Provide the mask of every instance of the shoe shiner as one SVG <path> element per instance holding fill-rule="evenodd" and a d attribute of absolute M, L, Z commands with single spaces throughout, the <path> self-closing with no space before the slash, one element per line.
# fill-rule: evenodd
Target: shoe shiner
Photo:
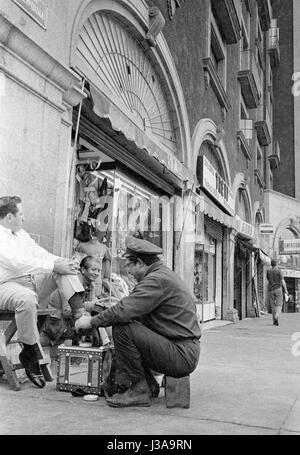
<path fill-rule="evenodd" d="M 86 329 L 92 327 L 103 327 L 112 326 L 113 339 L 115 348 L 116 382 L 119 388 L 119 392 L 106 397 L 107 405 L 114 407 L 143 406 L 151 406 L 151 398 L 158 395 L 158 384 L 151 371 L 177 378 L 186 376 L 195 370 L 199 360 L 201 332 L 197 317 L 196 306 L 184 283 L 179 276 L 163 264 L 159 257 L 163 252 L 161 248 L 145 240 L 129 237 L 127 241 L 127 248 L 123 256 L 129 273 L 135 277 L 137 283 L 130 295 L 121 299 L 118 303 L 94 316 L 84 316 L 74 324 L 76 329 Z"/>

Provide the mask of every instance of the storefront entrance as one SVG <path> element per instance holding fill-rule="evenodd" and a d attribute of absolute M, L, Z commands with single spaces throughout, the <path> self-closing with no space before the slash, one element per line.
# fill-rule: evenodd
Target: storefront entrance
<path fill-rule="evenodd" d="M 299 299 L 300 295 L 299 291 L 300 287 L 300 279 L 297 278 L 285 277 L 285 279 L 288 291 L 290 297 L 289 301 L 284 303 L 283 310 L 283 312 L 293 313 L 295 312 L 299 312 L 299 303 L 300 305 Z"/>
<path fill-rule="evenodd" d="M 234 307 L 238 312 L 239 319 L 253 316 L 253 314 L 249 312 L 249 309 L 253 303 L 249 300 L 253 298 L 252 292 L 253 294 L 253 283 L 251 275 L 251 251 L 246 248 L 238 241 L 236 244 L 234 259 Z"/>
<path fill-rule="evenodd" d="M 206 216 L 204 217 L 204 244 L 196 243 L 195 248 L 194 271 L 194 294 L 195 302 L 201 306 L 198 311 L 200 318 L 203 322 L 218 318 L 221 318 L 222 296 L 222 256 L 223 226 Z"/>

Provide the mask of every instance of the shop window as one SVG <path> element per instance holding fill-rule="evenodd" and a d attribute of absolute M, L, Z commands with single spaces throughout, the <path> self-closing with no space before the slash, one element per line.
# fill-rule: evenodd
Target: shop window
<path fill-rule="evenodd" d="M 128 176 L 117 169 L 110 169 L 115 163 L 106 163 L 99 169 L 93 170 L 90 165 L 80 164 L 77 168 L 77 179 L 75 225 L 73 254 L 79 258 L 82 247 L 90 238 L 92 232 L 102 246 L 103 251 L 108 250 L 110 258 L 110 267 L 103 279 L 103 285 L 101 291 L 101 297 L 107 297 L 107 291 L 118 299 L 129 293 L 135 283 L 132 277 L 128 276 L 123 255 L 126 248 L 125 240 L 128 235 L 148 240 L 160 247 L 164 248 L 165 235 L 169 228 L 166 224 L 169 212 L 168 198 L 159 195 L 142 183 Z"/>
<path fill-rule="evenodd" d="M 216 290 L 216 240 L 205 233 L 205 245 L 196 245 L 194 272 L 194 296 L 196 303 L 210 303 L 215 302 Z"/>

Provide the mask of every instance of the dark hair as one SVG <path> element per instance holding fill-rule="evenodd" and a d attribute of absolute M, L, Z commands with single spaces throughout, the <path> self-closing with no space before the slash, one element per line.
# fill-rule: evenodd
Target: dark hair
<path fill-rule="evenodd" d="M 100 261 L 98 257 L 94 256 L 86 256 L 81 260 L 80 264 L 80 268 L 88 269 L 91 265 L 94 262 L 98 262 L 100 265 Z"/>
<path fill-rule="evenodd" d="M 18 206 L 16 206 L 22 202 L 22 201 L 20 197 L 16 196 L 2 196 L 4 197 L 0 197 L 0 219 L 4 219 L 8 214 L 11 214 L 16 215 L 18 211 Z"/>
<path fill-rule="evenodd" d="M 128 259 L 132 262 L 136 263 L 139 258 L 145 265 L 149 266 L 154 263 L 160 261 L 160 258 L 156 255 L 150 255 L 136 254 L 138 255 L 127 256 L 127 260 Z"/>
<path fill-rule="evenodd" d="M 78 227 L 75 229 L 79 232 L 75 232 L 75 238 L 80 241 L 84 243 L 89 241 L 93 237 L 97 236 L 97 231 L 96 227 L 88 222 L 79 222 Z"/>
<path fill-rule="evenodd" d="M 273 266 L 273 267 L 277 265 L 278 264 L 278 260 L 276 259 L 272 259 L 271 262 L 271 266 Z"/>

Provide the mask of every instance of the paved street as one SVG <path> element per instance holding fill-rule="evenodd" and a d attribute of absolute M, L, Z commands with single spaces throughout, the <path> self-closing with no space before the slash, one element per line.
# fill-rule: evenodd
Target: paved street
<path fill-rule="evenodd" d="M 55 382 L 49 384 L 42 390 L 36 389 L 29 381 L 22 385 L 22 391 L 16 392 L 9 390 L 5 383 L 0 383 L 0 435 L 39 435 L 148 435 L 291 435 L 300 434 L 300 357 L 292 355 L 292 345 L 296 355 L 299 350 L 292 339 L 292 334 L 300 331 L 300 314 L 281 315 L 280 327 L 273 327 L 270 314 L 254 319 L 246 319 L 236 324 L 226 324 L 222 321 L 208 323 L 203 331 L 201 359 L 198 367 L 191 377 L 191 409 L 168 409 L 164 406 L 163 391 L 150 408 L 115 409 L 107 407 L 102 397 L 96 402 L 87 402 L 68 393 L 55 391 Z"/>

